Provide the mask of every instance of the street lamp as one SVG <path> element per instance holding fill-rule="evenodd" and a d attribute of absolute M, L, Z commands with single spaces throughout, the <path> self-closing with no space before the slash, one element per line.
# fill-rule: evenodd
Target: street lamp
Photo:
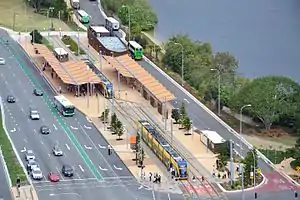
<path fill-rule="evenodd" d="M 184 49 L 182 44 L 180 43 L 175 42 L 175 43 L 173 44 L 178 45 L 181 47 L 182 52 L 182 56 L 181 61 L 182 61 L 181 66 L 181 74 L 182 82 L 182 86 L 184 86 Z"/>
<path fill-rule="evenodd" d="M 239 145 L 240 151 L 240 156 L 242 156 L 242 144 L 241 140 L 242 136 L 241 137 L 242 131 L 242 113 L 243 109 L 247 107 L 251 107 L 252 105 L 250 104 L 249 104 L 242 106 L 240 109 L 240 131 L 239 135 L 240 133 L 239 143 L 240 147 Z M 242 173 L 242 199 L 243 200 L 245 199 L 244 190 L 244 174 Z M 244 169 L 242 168 L 241 161 L 239 161 L 239 168 L 243 170 L 242 171 L 243 173 Z M 255 157 L 253 151 L 252 154 L 253 152 L 254 162 L 255 162 Z M 255 163 L 254 164 L 254 169 L 255 167 Z"/>
<path fill-rule="evenodd" d="M 220 87 L 221 83 L 221 75 L 220 71 L 216 68 L 209 69 L 212 71 L 217 71 L 218 73 L 218 116 L 221 116 L 221 103 L 220 105 L 221 99 L 221 85 Z"/>
<path fill-rule="evenodd" d="M 129 33 L 128 39 L 130 42 L 131 38 L 131 12 L 129 7 L 125 5 L 122 5 L 122 8 L 126 8 L 128 13 L 128 26 L 129 30 L 128 35 Z"/>

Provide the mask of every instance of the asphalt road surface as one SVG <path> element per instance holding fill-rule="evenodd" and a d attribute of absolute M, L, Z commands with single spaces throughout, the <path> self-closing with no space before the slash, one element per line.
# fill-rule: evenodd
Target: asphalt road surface
<path fill-rule="evenodd" d="M 139 184 L 116 154 L 108 156 L 106 148 L 108 144 L 105 139 L 85 116 L 78 111 L 74 117 L 67 118 L 61 117 L 52 106 L 53 93 L 39 73 L 32 65 L 32 64 L 18 44 L 8 37 L 4 31 L 0 31 L 0 55 L 6 59 L 6 65 L 0 67 L 0 83 L 3 87 L 1 88 L 0 95 L 5 98 L 10 94 L 15 96 L 18 101 L 14 104 L 4 103 L 6 121 L 6 125 L 13 140 L 19 154 L 25 165 L 24 154 L 24 150 L 32 149 L 35 152 L 38 162 L 44 174 L 45 178 L 41 181 L 33 181 L 38 194 L 41 199 L 95 199 L 100 196 L 104 199 L 153 199 L 157 194 L 163 199 L 168 199 L 168 194 L 151 191 L 146 188 L 141 190 Z M 74 167 L 75 173 L 74 178 L 67 178 L 60 175 L 61 181 L 54 185 L 47 180 L 47 174 L 52 171 L 61 173 L 61 168 L 63 164 L 68 164 Z M 54 144 L 59 144 L 64 152 L 64 157 L 54 157 L 51 152 Z M 29 119 L 29 110 L 30 106 L 36 109 L 40 112 L 40 120 L 33 121 Z M 39 129 L 43 124 L 51 128 L 51 132 L 48 136 L 40 134 Z M 44 93 L 44 97 L 38 97 L 33 95 L 33 88 L 43 89 Z M 182 199 L 181 195 L 171 195 L 171 199 Z M 9 45 L 4 44 L 3 41 L 9 40 Z M 114 192 L 117 190 L 121 192 Z"/>
<path fill-rule="evenodd" d="M 87 12 L 91 17 L 90 23 L 88 24 L 97 25 L 101 25 L 105 24 L 105 19 L 101 14 L 98 5 L 98 1 L 96 0 L 97 1 L 84 0 L 80 0 L 80 9 L 81 9 Z"/>
<path fill-rule="evenodd" d="M 4 164 L 2 161 L 2 159 L 0 159 L 0 184 L 1 182 L 0 187 L 0 199 L 3 198 L 4 200 L 9 199 L 7 200 L 12 199 L 10 188 L 8 182 L 8 180 L 6 178 Z M 2 121 L 0 122 L 1 124 L 2 122 Z"/>

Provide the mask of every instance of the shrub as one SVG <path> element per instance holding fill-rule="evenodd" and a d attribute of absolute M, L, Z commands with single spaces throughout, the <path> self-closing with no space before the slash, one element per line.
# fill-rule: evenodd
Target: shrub
<path fill-rule="evenodd" d="M 62 38 L 63 43 L 68 46 L 69 49 L 77 55 L 78 53 L 78 46 L 77 44 L 70 36 L 64 35 Z M 85 54 L 85 53 L 80 47 L 79 50 L 79 54 Z"/>
<path fill-rule="evenodd" d="M 290 164 L 291 168 L 292 167 L 295 171 L 297 167 L 300 166 L 300 159 L 295 159 L 297 160 L 293 160 Z"/>

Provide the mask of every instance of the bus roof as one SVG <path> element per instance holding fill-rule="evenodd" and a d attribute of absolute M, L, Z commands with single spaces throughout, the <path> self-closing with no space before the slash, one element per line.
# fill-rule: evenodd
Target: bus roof
<path fill-rule="evenodd" d="M 95 31 L 97 33 L 109 33 L 109 31 L 103 26 L 91 26 L 91 29 Z"/>
<path fill-rule="evenodd" d="M 77 11 L 79 15 L 84 16 L 90 16 L 83 10 L 79 10 Z"/>
<path fill-rule="evenodd" d="M 80 0 L 70 0 L 75 3 L 78 2 L 79 4 Z"/>
<path fill-rule="evenodd" d="M 112 23 L 119 23 L 115 18 L 111 17 L 106 17 L 108 18 L 106 19 Z"/>
<path fill-rule="evenodd" d="M 57 55 L 68 55 L 68 53 L 65 49 L 61 48 L 55 48 L 54 51 Z"/>
<path fill-rule="evenodd" d="M 142 46 L 138 43 L 135 41 L 129 41 L 129 44 L 135 48 L 142 48 Z"/>
<path fill-rule="evenodd" d="M 58 101 L 64 106 L 74 106 L 71 102 L 62 95 L 58 95 L 60 96 L 54 96 L 54 98 Z"/>

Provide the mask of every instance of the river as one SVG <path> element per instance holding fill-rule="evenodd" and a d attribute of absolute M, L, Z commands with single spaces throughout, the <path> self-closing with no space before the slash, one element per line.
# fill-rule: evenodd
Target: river
<path fill-rule="evenodd" d="M 300 1 L 296 0 L 217 0 L 186 0 L 182 1 L 176 0 L 148 0 L 153 7 L 158 16 L 159 22 L 154 32 L 154 37 L 160 41 L 165 41 L 171 36 L 177 34 L 187 34 L 193 39 L 208 42 L 212 44 L 214 52 L 219 51 L 230 51 L 239 61 L 239 74 L 251 78 L 267 75 L 282 75 L 290 77 L 300 83 L 300 53 L 299 49 L 300 41 Z"/>

